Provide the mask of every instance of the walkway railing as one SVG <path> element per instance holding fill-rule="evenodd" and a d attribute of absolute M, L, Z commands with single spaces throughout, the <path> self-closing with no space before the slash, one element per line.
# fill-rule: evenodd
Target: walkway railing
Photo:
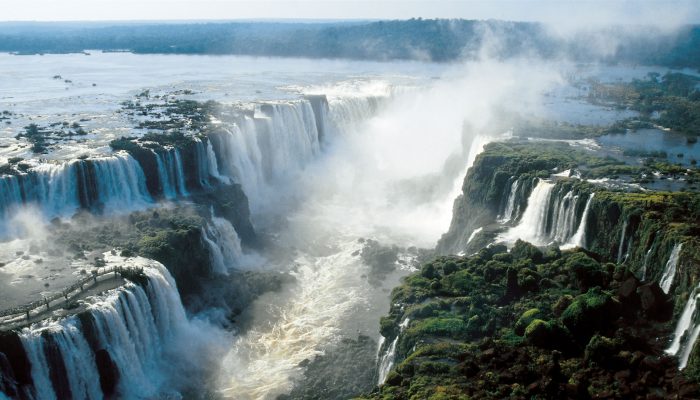
<path fill-rule="evenodd" d="M 3 310 L 0 310 L 0 318 L 25 314 L 28 320 L 30 317 L 30 312 L 37 309 L 45 306 L 47 310 L 51 308 L 51 303 L 61 299 L 61 301 L 68 301 L 72 293 L 78 294 L 83 292 L 86 286 L 90 287 L 97 282 L 98 278 L 109 274 L 114 273 L 115 277 L 127 273 L 143 273 L 143 267 L 128 267 L 114 266 L 112 267 L 104 267 L 93 270 L 90 275 L 69 286 L 62 291 L 27 304 Z"/>

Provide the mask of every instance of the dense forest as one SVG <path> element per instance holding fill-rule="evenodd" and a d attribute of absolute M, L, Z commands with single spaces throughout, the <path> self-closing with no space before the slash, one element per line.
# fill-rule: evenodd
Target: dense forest
<path fill-rule="evenodd" d="M 662 34 L 654 29 L 609 28 L 604 31 L 586 33 L 569 38 L 562 38 L 552 34 L 545 26 L 535 23 L 492 21 L 411 19 L 398 21 L 311 23 L 251 22 L 186 23 L 0 23 L 0 51 L 21 54 L 81 52 L 90 50 L 127 51 L 138 53 L 217 54 L 382 60 L 402 59 L 438 61 L 442 62 L 475 57 L 488 37 L 500 37 L 500 43 L 492 49 L 492 55 L 503 58 L 527 54 L 548 58 L 565 57 L 581 61 L 601 58 L 607 62 L 618 62 L 675 66 L 700 67 L 700 26 L 686 26 L 673 33 Z M 598 49 L 601 38 L 614 38 L 618 43 L 614 51 L 601 55 Z"/>

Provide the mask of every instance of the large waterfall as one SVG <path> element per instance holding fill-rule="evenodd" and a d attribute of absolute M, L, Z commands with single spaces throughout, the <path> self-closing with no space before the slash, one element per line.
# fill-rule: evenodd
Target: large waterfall
<path fill-rule="evenodd" d="M 518 189 L 520 188 L 520 180 L 513 177 L 511 177 L 511 181 L 509 186 L 509 190 L 505 205 L 504 210 L 499 219 L 499 222 L 503 223 L 507 223 L 517 218 L 519 205 L 516 205 L 516 201 L 518 193 Z"/>
<path fill-rule="evenodd" d="M 666 264 L 659 283 L 660 286 L 663 291 L 668 294 L 670 290 L 674 280 L 676 273 L 677 266 L 682 248 L 682 243 L 677 243 L 673 248 L 668 260 Z"/>
<path fill-rule="evenodd" d="M 165 378 L 162 374 L 164 367 L 162 359 L 174 339 L 180 336 L 187 336 L 190 328 L 174 282 L 167 270 L 160 263 L 140 258 L 123 259 L 119 257 L 107 255 L 107 261 L 129 267 L 140 267 L 145 275 L 145 283 L 128 283 L 97 298 L 87 298 L 85 305 L 86 309 L 77 315 L 55 321 L 47 320 L 23 329 L 20 333 L 20 338 L 31 367 L 32 382 L 31 397 L 38 400 L 71 398 L 80 399 L 97 399 L 114 396 L 121 398 L 143 398 L 159 394 Z"/>
<path fill-rule="evenodd" d="M 567 247 L 584 246 L 586 223 L 591 202 L 594 194 L 589 195 L 582 212 L 580 199 L 581 195 L 547 180 L 539 179 L 537 184 L 529 196 L 527 206 L 518 224 L 504 233 L 500 238 L 512 243 L 518 239 L 528 241 L 537 245 L 545 245 L 555 242 Z M 510 207 L 509 220 L 512 216 L 511 193 L 506 210 Z M 517 182 L 512 185 L 517 186 Z"/>
<path fill-rule="evenodd" d="M 27 172 L 15 175 L 7 175 L 0 177 L 0 214 L 6 222 L 11 214 L 23 205 L 34 205 L 47 220 L 59 216 L 69 216 L 80 208 L 90 209 L 96 207 L 112 210 L 134 209 L 150 202 L 151 197 L 146 187 L 144 173 L 139 164 L 134 158 L 123 152 L 119 152 L 110 157 L 72 161 L 64 163 L 41 162 L 36 165 Z"/>
<path fill-rule="evenodd" d="M 208 223 L 202 230 L 202 238 L 209 248 L 213 273 L 227 274 L 229 268 L 237 266 L 242 256 L 241 241 L 235 229 L 228 220 L 220 217 L 214 216 L 212 211 L 211 223 Z"/>
<path fill-rule="evenodd" d="M 376 110 L 376 99 L 370 98 L 333 99 L 328 106 L 313 107 L 312 102 L 307 99 L 278 103 L 257 105 L 253 113 L 234 112 L 229 118 L 221 121 L 220 129 L 209 135 L 218 161 L 217 168 L 218 173 L 242 185 L 245 192 L 251 201 L 251 207 L 255 210 L 265 203 L 270 185 L 295 174 L 319 155 L 321 148 L 321 138 L 346 133 L 350 126 L 366 119 Z"/>
<path fill-rule="evenodd" d="M 350 133 L 352 126 L 376 111 L 379 101 L 360 98 L 350 100 L 334 99 L 329 105 L 323 97 L 284 102 L 256 104 L 254 112 L 234 112 L 229 119 L 223 118 L 218 129 L 201 138 L 197 137 L 185 147 L 162 146 L 150 143 L 132 155 L 121 150 L 109 156 L 76 160 L 61 163 L 49 162 L 36 163 L 27 173 L 1 177 L 0 212 L 9 217 L 20 207 L 31 204 L 39 207 L 45 220 L 58 216 L 67 218 L 81 209 L 107 213 L 140 209 L 152 205 L 159 199 L 175 200 L 218 183 L 240 182 L 253 207 L 263 205 L 271 186 L 300 171 L 320 155 L 323 138 Z M 73 316 L 37 323 L 22 330 L 20 334 L 22 345 L 31 364 L 31 399 L 83 398 L 94 399 L 112 396 L 123 398 L 140 398 L 158 395 L 166 378 L 170 375 L 164 362 L 170 341 L 188 334 L 191 329 L 173 281 L 165 268 L 134 257 L 130 263 L 144 262 L 145 284 L 127 283 L 85 303 L 81 312 Z M 202 229 L 202 240 L 209 250 L 213 272 L 223 274 L 239 264 L 243 253 L 237 232 L 228 220 L 214 215 L 213 211 Z"/>
<path fill-rule="evenodd" d="M 320 154 L 322 138 L 345 133 L 354 124 L 367 118 L 377 110 L 379 99 L 372 97 L 337 98 L 328 103 L 324 96 L 285 102 L 257 104 L 253 112 L 234 110 L 228 119 L 222 120 L 220 129 L 210 134 L 208 138 L 193 137 L 191 160 L 186 170 L 183 149 L 171 147 L 151 149 L 149 153 L 156 170 L 154 177 L 145 177 L 146 166 L 123 150 L 106 157 L 73 160 L 65 162 L 35 162 L 28 171 L 0 177 L 0 214 L 6 222 L 19 207 L 30 205 L 37 207 L 46 220 L 56 217 L 69 217 L 80 208 L 109 212 L 142 208 L 152 203 L 154 198 L 175 199 L 189 194 L 188 188 L 205 188 L 211 185 L 211 178 L 224 183 L 236 182 L 241 184 L 253 207 L 263 204 L 269 185 L 299 171 Z M 152 185 L 146 181 L 157 182 Z"/>
<path fill-rule="evenodd" d="M 161 183 L 162 191 L 163 196 L 168 199 L 173 199 L 179 196 L 187 196 L 187 191 L 180 153 L 178 149 L 167 149 L 161 152 L 153 151 L 155 157 L 157 162 L 158 170 L 158 177 Z"/>
<path fill-rule="evenodd" d="M 700 296 L 700 287 L 695 287 L 689 297 L 674 330 L 672 342 L 665 353 L 672 355 L 677 355 L 679 359 L 679 368 L 682 369 L 686 367 L 691 353 L 700 333 L 700 322 L 697 317 L 696 312 L 698 300 Z"/>

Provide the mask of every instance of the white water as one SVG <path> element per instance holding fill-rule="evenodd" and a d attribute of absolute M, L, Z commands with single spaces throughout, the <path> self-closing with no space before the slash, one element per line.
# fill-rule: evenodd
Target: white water
<path fill-rule="evenodd" d="M 82 326 L 77 317 L 70 317 L 55 321 L 47 320 L 22 330 L 20 337 L 31 363 L 31 370 L 36 400 L 57 399 L 49 374 L 50 367 L 46 354 L 46 339 L 43 335 L 49 335 L 58 347 L 67 375 L 72 397 L 78 399 L 99 399 L 104 397 L 100 387 L 94 351 L 101 349 L 107 350 L 116 366 L 120 377 L 117 392 L 119 398 L 142 398 L 172 392 L 171 387 L 164 387 L 169 367 L 164 359 L 167 352 L 177 349 L 179 356 L 178 363 L 188 363 L 186 357 L 189 351 L 179 346 L 179 341 L 186 340 L 194 351 L 203 338 L 196 335 L 195 328 L 187 319 L 172 277 L 162 265 L 154 261 L 138 258 L 125 259 L 105 253 L 107 264 L 117 263 L 124 266 L 142 266 L 148 281 L 146 288 L 131 282 L 98 298 L 89 298 L 85 304 L 94 321 L 94 331 L 99 349 L 91 349 L 84 335 L 87 328 Z"/>
<path fill-rule="evenodd" d="M 410 318 L 405 318 L 399 325 L 399 332 L 396 337 L 392 342 L 386 352 L 382 356 L 379 362 L 379 373 L 377 385 L 382 385 L 385 381 L 389 373 L 393 367 L 395 362 L 396 352 L 396 348 L 400 335 L 408 325 L 410 321 Z"/>
<path fill-rule="evenodd" d="M 553 218 L 551 231 L 553 231 L 550 235 L 556 242 L 565 243 L 575 233 L 576 225 L 576 213 L 577 205 L 579 200 L 579 196 L 574 194 L 571 190 L 565 194 L 562 200 L 554 203 Z"/>
<path fill-rule="evenodd" d="M 661 278 L 659 284 L 664 293 L 668 294 L 673 283 L 675 276 L 681 250 L 682 250 L 682 243 L 677 243 L 673 248 L 668 260 L 666 264 Z"/>
<path fill-rule="evenodd" d="M 529 79 L 502 79 L 504 75 L 521 74 L 525 68 L 512 69 L 480 65 L 469 66 L 465 80 L 437 80 L 434 85 L 406 96 L 396 95 L 365 122 L 358 122 L 355 129 L 338 130 L 336 136 L 325 134 L 324 151 L 304 166 L 304 175 L 278 180 L 276 185 L 267 185 L 267 174 L 271 168 L 266 167 L 264 146 L 258 144 L 255 133 L 240 123 L 236 130 L 225 117 L 220 124 L 228 131 L 212 135 L 212 144 L 220 161 L 220 173 L 235 177 L 247 191 L 263 193 L 271 187 L 271 194 L 265 198 L 251 195 L 251 209 L 280 213 L 284 224 L 269 227 L 276 241 L 285 247 L 282 252 L 291 259 L 282 265 L 268 265 L 267 269 L 290 270 L 297 279 L 282 292 L 260 297 L 242 318 L 244 328 L 225 360 L 221 379 L 222 394 L 235 399 L 270 399 L 290 391 L 296 381 L 303 376 L 303 367 L 298 366 L 305 359 L 312 360 L 345 337 L 356 339 L 358 332 L 380 340 L 376 320 L 389 309 L 387 293 L 369 285 L 367 275 L 372 272 L 357 254 L 363 247 L 358 238 L 372 238 L 385 245 L 432 247 L 449 225 L 452 207 L 464 177 L 464 171 L 490 138 L 494 108 L 516 103 L 519 108 L 523 100 L 514 103 L 512 93 L 530 93 L 537 98 L 542 91 L 530 91 L 531 73 L 543 77 L 537 70 L 528 72 Z M 461 161 L 457 168 L 445 169 L 447 159 L 457 159 Z M 286 197 L 292 197 L 292 212 L 285 213 Z M 253 148 L 244 157 L 234 149 Z M 335 104 L 329 101 L 332 122 Z M 265 200 L 274 202 L 275 208 L 264 205 Z M 482 133 L 485 141 L 473 140 Z M 386 283 L 388 289 L 399 276 Z M 253 173 L 240 174 L 237 170 L 247 170 Z M 300 153 L 301 160 L 310 152 Z M 260 166 L 268 172 L 260 174 Z"/>
<path fill-rule="evenodd" d="M 227 177 L 221 175 L 219 171 L 217 157 L 214 151 L 210 140 L 208 140 L 206 147 L 206 154 L 209 165 L 208 164 L 208 169 L 211 176 L 222 182 L 226 184 L 230 183 L 230 179 Z"/>
<path fill-rule="evenodd" d="M 567 248 L 580 247 L 585 248 L 586 246 L 585 240 L 586 236 L 586 230 L 590 206 L 594 197 L 595 193 L 591 193 L 588 199 L 583 213 L 577 230 L 576 232 L 570 240 L 565 246 L 562 246 L 562 248 Z"/>
<path fill-rule="evenodd" d="M 95 179 L 97 183 L 99 200 L 103 204 L 107 210 L 119 210 L 140 208 L 151 202 L 151 198 L 146 187 L 144 173 L 137 161 L 128 154 L 119 152 L 113 157 L 105 158 L 95 164 L 96 175 Z"/>
<path fill-rule="evenodd" d="M 618 248 L 617 261 L 618 264 L 622 262 L 623 258 L 623 254 L 625 241 L 626 233 L 628 222 L 629 221 L 625 220 L 622 227 L 619 246 Z"/>
<path fill-rule="evenodd" d="M 359 97 L 346 101 L 341 96 L 329 97 L 329 123 L 337 128 L 324 130 L 325 143 L 319 143 L 318 121 L 311 118 L 309 101 L 296 99 L 272 104 L 259 102 L 252 113 L 232 113 L 221 118 L 221 131 L 210 136 L 219 174 L 242 184 L 248 195 L 254 212 L 272 212 L 284 222 L 267 228 L 274 240 L 280 243 L 289 259 L 266 268 L 292 272 L 297 281 L 281 292 L 261 297 L 246 313 L 245 330 L 234 342 L 226 359 L 221 386 L 223 393 L 237 399 L 272 398 L 289 390 L 302 371 L 299 363 L 321 353 L 344 337 L 366 333 L 378 339 L 377 320 L 388 308 L 387 293 L 368 286 L 365 276 L 370 270 L 354 253 L 362 248 L 357 239 L 361 237 L 375 238 L 386 244 L 432 246 L 449 224 L 452 203 L 462 184 L 464 169 L 442 174 L 447 159 L 457 156 L 467 168 L 482 149 L 475 137 L 489 138 L 491 124 L 499 119 L 495 108 L 535 109 L 544 88 L 558 81 L 559 73 L 547 66 L 534 66 L 529 62 L 512 65 L 485 62 L 456 67 L 454 74 L 435 81 L 429 88 L 392 100 L 385 110 Z M 425 183 L 440 180 L 440 191 Z M 357 120 L 376 115 L 364 124 Z M 177 179 L 172 192 L 178 192 Z"/>
<path fill-rule="evenodd" d="M 679 369 L 685 368 L 693 348 L 700 334 L 700 322 L 697 318 L 696 312 L 698 300 L 700 297 L 700 287 L 694 288 L 689 297 L 674 330 L 673 339 L 670 345 L 665 351 L 669 355 L 677 355 L 679 359 Z"/>
<path fill-rule="evenodd" d="M 551 243 L 559 243 L 562 248 L 572 248 L 578 246 L 584 247 L 585 230 L 590 206 L 594 194 L 590 195 L 580 219 L 577 218 L 576 211 L 578 207 L 579 196 L 570 191 L 557 199 L 556 184 L 550 181 L 539 179 L 537 184 L 529 196 L 527 206 L 518 224 L 499 236 L 501 240 L 512 243 L 520 239 L 542 247 Z"/>
<path fill-rule="evenodd" d="M 643 262 L 641 277 L 641 281 L 646 281 L 647 272 L 650 256 L 651 258 L 653 247 L 653 242 L 652 245 L 646 253 Z"/>
<path fill-rule="evenodd" d="M 470 235 L 466 243 L 467 244 L 469 244 L 474 238 L 479 233 L 483 230 L 483 227 L 478 227 L 480 228 L 475 229 Z"/>
<path fill-rule="evenodd" d="M 221 167 L 215 171 L 233 181 L 240 183 L 249 199 L 252 211 L 260 213 L 273 200 L 269 198 L 275 190 L 274 185 L 293 178 L 307 165 L 319 156 L 321 148 L 320 137 L 322 133 L 325 140 L 332 140 L 333 135 L 341 134 L 355 124 L 368 119 L 375 108 L 366 106 L 369 98 L 352 98 L 333 101 L 330 106 L 331 118 L 324 114 L 316 115 L 309 101 L 305 99 L 294 101 L 257 105 L 253 116 L 245 114 L 234 114 L 231 118 L 221 121 L 221 130 L 210 137 L 213 143 L 213 149 Z M 326 127 L 326 132 L 318 132 L 316 119 L 325 121 L 320 125 Z"/>
<path fill-rule="evenodd" d="M 229 221 L 223 218 L 214 216 L 212 212 L 211 224 L 207 224 L 202 230 L 202 237 L 209 249 L 213 271 L 220 274 L 227 274 L 230 269 L 237 266 L 243 255 L 240 238 L 234 228 Z"/>
<path fill-rule="evenodd" d="M 16 176 L 0 176 L 0 214 L 5 221 L 25 205 L 34 205 L 40 210 L 44 219 L 49 220 L 54 217 L 69 217 L 83 205 L 87 207 L 104 206 L 105 212 L 130 210 L 142 207 L 152 201 L 145 184 L 145 177 L 139 164 L 134 158 L 124 152 L 118 152 L 113 156 L 84 161 L 78 160 L 59 164 L 48 162 L 37 163 L 29 172 Z M 90 204 L 81 204 L 81 196 L 85 202 Z M 88 168 L 86 163 L 90 163 L 93 168 Z M 94 188 L 91 182 L 95 183 Z M 92 189 L 95 193 L 91 194 Z"/>
<path fill-rule="evenodd" d="M 520 179 L 515 179 L 511 184 L 509 194 L 506 202 L 506 206 L 502 216 L 499 222 L 504 223 L 504 224 L 510 222 L 513 218 L 517 216 L 517 211 L 515 208 L 515 203 L 520 182 Z M 514 216 L 514 212 L 516 213 Z"/>
<path fill-rule="evenodd" d="M 509 229 L 502 237 L 508 241 L 515 242 L 518 238 L 535 244 L 542 244 L 549 241 L 546 230 L 547 210 L 551 194 L 555 186 L 554 183 L 540 179 L 528 198 L 528 204 L 524 212 L 518 225 Z"/>

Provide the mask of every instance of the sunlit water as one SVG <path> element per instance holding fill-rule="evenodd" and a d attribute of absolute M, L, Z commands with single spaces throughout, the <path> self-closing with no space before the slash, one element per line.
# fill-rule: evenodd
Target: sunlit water
<path fill-rule="evenodd" d="M 244 268 L 289 272 L 296 279 L 279 292 L 263 295 L 240 317 L 240 332 L 233 338 L 219 375 L 211 382 L 223 396 L 235 399 L 269 399 L 290 391 L 304 370 L 299 363 L 322 353 L 344 339 L 364 334 L 379 341 L 378 318 L 389 309 L 389 291 L 410 268 L 402 266 L 379 287 L 369 284 L 370 269 L 358 255 L 364 238 L 377 240 L 384 245 L 433 247 L 450 222 L 453 201 L 459 193 L 466 170 L 485 143 L 506 133 L 499 120 L 502 111 L 594 123 L 613 120 L 620 114 L 569 99 L 566 66 L 518 61 L 510 63 L 482 62 L 465 65 L 442 65 L 415 63 L 384 63 L 231 57 L 106 54 L 96 52 L 91 55 L 0 56 L 0 108 L 14 113 L 10 123 L 0 128 L 0 157 L 33 156 L 13 138 L 25 123 L 85 119 L 84 126 L 97 134 L 85 136 L 86 141 L 63 146 L 50 157 L 66 160 L 84 152 L 109 152 L 107 144 L 110 139 L 132 132 L 134 123 L 118 113 L 119 103 L 146 89 L 165 94 L 187 89 L 194 93 L 183 98 L 229 103 L 295 99 L 306 94 L 328 94 L 332 113 L 335 102 L 352 101 L 352 97 L 390 88 L 391 98 L 374 116 L 358 120 L 358 115 L 334 115 L 344 128 L 334 137 L 328 139 L 315 159 L 251 196 L 254 224 L 275 246 Z"/>

